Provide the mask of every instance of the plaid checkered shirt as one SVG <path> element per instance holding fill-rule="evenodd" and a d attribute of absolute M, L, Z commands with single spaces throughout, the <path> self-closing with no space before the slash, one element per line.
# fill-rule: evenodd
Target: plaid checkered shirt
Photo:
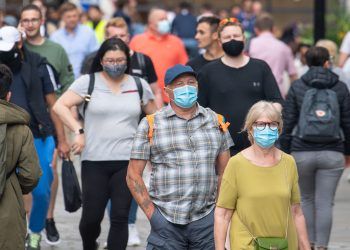
<path fill-rule="evenodd" d="M 186 224 L 201 219 L 211 212 L 215 205 L 215 201 L 217 190 L 216 160 L 219 154 L 229 149 L 234 144 L 228 131 L 223 133 L 219 126 L 217 115 L 214 111 L 199 106 L 194 116 L 188 120 L 183 119 L 177 116 L 169 104 L 156 113 L 154 119 L 153 140 L 151 144 L 148 137 L 149 127 L 148 121 L 144 118 L 141 122 L 135 136 L 132 148 L 131 159 L 151 160 L 152 168 L 149 191 L 150 196 L 153 202 L 168 221 L 177 224 Z"/>

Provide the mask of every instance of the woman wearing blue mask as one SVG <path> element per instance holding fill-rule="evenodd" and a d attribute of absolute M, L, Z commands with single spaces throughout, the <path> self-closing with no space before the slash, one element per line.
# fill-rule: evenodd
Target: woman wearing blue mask
<path fill-rule="evenodd" d="M 276 148 L 275 144 L 282 130 L 282 121 L 280 109 L 271 102 L 261 101 L 252 106 L 246 117 L 244 129 L 248 134 L 251 146 L 230 159 L 223 176 L 215 214 L 215 224 L 214 228 L 216 249 L 224 250 L 227 231 L 231 221 L 230 238 L 231 249 L 293 249 L 309 250 L 310 246 L 308 240 L 304 216 L 300 206 L 300 195 L 298 185 L 298 177 L 295 162 L 293 157 Z"/>
<path fill-rule="evenodd" d="M 128 235 L 128 216 L 131 199 L 131 195 L 127 187 L 126 180 L 127 167 L 129 162 L 133 138 L 136 132 L 142 110 L 147 114 L 153 113 L 156 109 L 154 102 L 154 97 L 148 83 L 141 79 L 133 77 L 128 74 L 130 65 L 129 48 L 121 39 L 112 38 L 105 41 L 101 46 L 93 62 L 90 75 L 84 75 L 77 79 L 66 92 L 60 98 L 55 105 L 54 110 L 62 120 L 75 134 L 72 150 L 76 155 L 81 153 L 82 167 L 81 172 L 83 201 L 82 217 L 79 225 L 84 250 L 97 249 L 96 240 L 100 233 L 100 226 L 108 200 L 111 199 L 110 226 L 108 238 L 108 249 L 123 250 L 127 247 Z M 84 118 L 84 126 L 71 114 L 70 109 L 77 105 Z M 94 85 L 90 84 L 92 77 Z M 86 102 L 87 96 L 90 101 Z"/>

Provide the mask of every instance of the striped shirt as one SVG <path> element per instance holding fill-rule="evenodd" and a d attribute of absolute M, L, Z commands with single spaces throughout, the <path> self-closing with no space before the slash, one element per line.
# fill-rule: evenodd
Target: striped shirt
<path fill-rule="evenodd" d="M 152 169 L 149 192 L 151 198 L 153 202 L 168 221 L 177 224 L 187 224 L 191 222 L 202 218 L 211 212 L 215 205 L 215 201 L 217 188 L 217 177 L 215 169 L 216 160 L 219 154 L 229 149 L 233 144 L 230 134 L 220 130 L 216 113 L 208 108 L 206 109 L 198 105 L 197 111 L 191 119 L 187 120 L 178 117 L 170 106 L 170 104 L 155 114 L 154 121 L 153 140 L 151 145 L 148 137 L 149 125 L 145 118 L 141 121 L 134 139 L 131 155 L 131 159 L 135 159 L 150 160 L 152 164 Z"/>

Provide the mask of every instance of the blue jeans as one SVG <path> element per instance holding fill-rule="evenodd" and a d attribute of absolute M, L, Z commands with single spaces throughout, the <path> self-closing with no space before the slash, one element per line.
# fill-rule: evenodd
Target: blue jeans
<path fill-rule="evenodd" d="M 40 233 L 44 229 L 45 225 L 45 221 L 49 207 L 50 199 L 51 184 L 53 180 L 53 173 L 51 164 L 55 147 L 54 137 L 50 136 L 44 139 L 38 138 L 34 138 L 34 143 L 39 160 L 41 169 L 42 171 L 42 175 L 36 188 L 32 191 L 33 201 L 29 222 L 29 229 L 34 233 Z"/>
<path fill-rule="evenodd" d="M 132 198 L 131 206 L 129 211 L 129 215 L 128 224 L 135 224 L 136 222 L 136 217 L 138 205 L 135 200 L 136 199 Z"/>

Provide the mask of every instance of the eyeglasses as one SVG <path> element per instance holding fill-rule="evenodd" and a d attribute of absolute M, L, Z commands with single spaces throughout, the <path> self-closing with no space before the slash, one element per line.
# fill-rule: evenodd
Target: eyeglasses
<path fill-rule="evenodd" d="M 28 26 L 30 24 L 36 25 L 40 23 L 40 18 L 36 18 L 32 19 L 25 19 L 21 20 L 21 24 L 25 26 Z"/>
<path fill-rule="evenodd" d="M 115 59 L 107 58 L 102 60 L 103 62 L 103 63 L 111 65 L 122 64 L 126 62 L 128 60 L 125 58 L 121 58 Z"/>
<path fill-rule="evenodd" d="M 267 125 L 271 130 L 276 131 L 279 127 L 279 123 L 277 122 L 260 122 L 258 121 L 253 123 L 253 127 L 256 128 L 256 129 L 261 131 L 265 129 Z"/>
<path fill-rule="evenodd" d="M 233 17 L 229 17 L 231 18 L 225 18 L 220 21 L 219 26 L 223 26 L 227 24 L 228 23 L 239 23 L 238 19 Z"/>

